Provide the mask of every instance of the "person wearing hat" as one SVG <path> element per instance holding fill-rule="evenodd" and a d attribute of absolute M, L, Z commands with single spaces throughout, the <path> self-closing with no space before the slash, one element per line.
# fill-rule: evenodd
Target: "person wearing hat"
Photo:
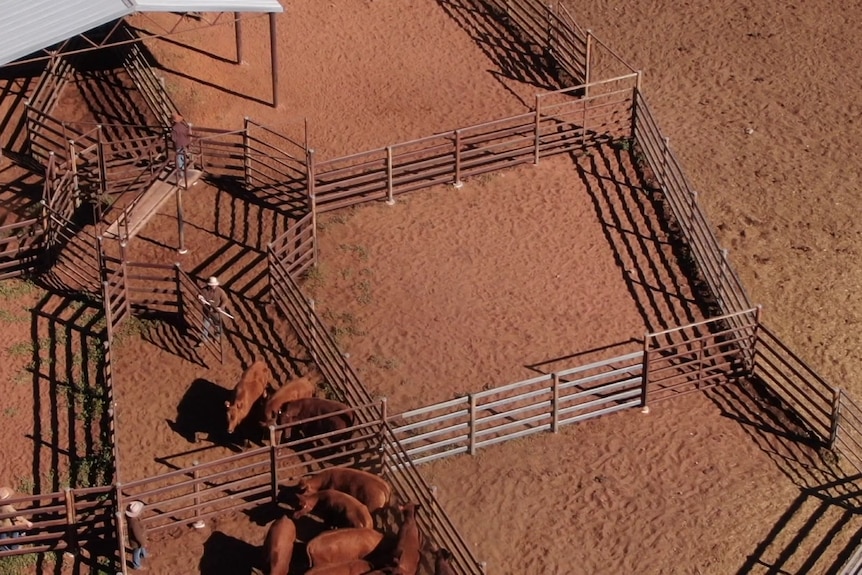
<path fill-rule="evenodd" d="M 30 529 L 34 526 L 29 520 L 22 516 L 12 516 L 0 518 L 0 529 L 5 529 L 17 526 L 21 526 L 22 530 L 10 531 L 5 531 L 0 534 L 0 540 L 17 538 L 23 534 L 23 529 Z M 0 515 L 4 516 L 17 513 L 15 507 L 9 504 L 3 503 L 0 506 Z M 13 495 L 12 489 L 5 487 L 0 487 L 0 502 L 10 499 Z M 0 551 L 5 551 L 19 549 L 20 545 L 11 544 L 9 545 L 0 545 Z"/>
<path fill-rule="evenodd" d="M 145 505 L 140 501 L 134 501 L 129 503 L 125 511 L 127 527 L 127 531 L 132 552 L 132 568 L 138 570 L 143 568 L 142 560 L 148 556 L 148 552 L 146 551 L 147 539 L 146 530 L 141 520 L 141 515 Z"/>
<path fill-rule="evenodd" d="M 209 340 L 210 334 L 220 338 L 222 326 L 222 315 L 228 315 L 227 308 L 228 299 L 217 278 L 213 276 L 208 279 L 206 286 L 198 296 L 203 305 L 203 313 L 204 317 L 201 338 L 195 347 L 199 347 Z"/>
<path fill-rule="evenodd" d="M 178 113 L 174 113 L 172 117 L 173 123 L 171 130 L 171 137 L 176 153 L 176 166 L 179 171 L 184 171 L 186 167 L 186 162 L 188 155 L 188 148 L 191 142 L 191 129 L 188 123 L 184 119 L 182 115 Z"/>

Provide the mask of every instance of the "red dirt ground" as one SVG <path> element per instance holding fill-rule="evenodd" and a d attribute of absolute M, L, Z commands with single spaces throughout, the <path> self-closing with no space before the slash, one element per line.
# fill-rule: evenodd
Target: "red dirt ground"
<path fill-rule="evenodd" d="M 536 371 L 570 366 L 634 349 L 645 332 L 695 321 L 699 316 L 650 203 L 625 158 L 605 148 L 468 181 L 460 191 L 444 186 L 405 197 L 392 207 L 377 204 L 327 216 L 320 221 L 321 267 L 310 289 L 370 391 L 389 398 L 393 412 L 528 377 Z M 651 414 L 623 413 L 422 467 L 452 518 L 491 573 L 832 573 L 858 539 L 859 518 L 833 499 L 844 491 L 841 475 L 804 448 L 768 431 L 781 427 L 747 387 L 734 387 L 656 405 Z M 163 42 L 152 46 L 181 109 L 197 125 L 238 129 L 245 115 L 300 138 L 303 118 L 309 121 L 312 144 L 321 158 L 330 158 L 524 111 L 544 85 L 517 56 L 478 33 L 473 15 L 444 3 L 421 0 L 404 9 L 388 1 L 292 2 L 279 22 L 281 107 L 268 107 L 266 20 L 249 18 L 244 26 L 246 64 L 234 66 L 231 29 L 183 34 L 176 41 L 200 52 Z M 668 11 L 651 1 L 623 11 L 596 1 L 572 12 L 633 61 L 648 66 L 647 96 L 672 137 L 679 133 L 680 152 L 730 247 L 766 266 L 743 265 L 740 270 L 755 295 L 765 295 L 789 335 L 793 308 L 808 307 L 813 291 L 843 305 L 851 300 L 821 287 L 853 285 L 844 277 L 827 280 L 827 250 L 854 249 L 841 217 L 818 197 L 810 211 L 750 175 L 756 164 L 773 176 L 784 165 L 794 186 L 807 181 L 803 135 L 785 122 L 745 137 L 746 111 L 775 112 L 773 100 L 793 94 L 804 75 L 769 75 L 768 90 L 744 91 L 755 101 L 732 99 L 739 80 L 719 63 L 739 58 L 750 67 L 776 65 L 786 50 L 805 53 L 799 35 L 771 33 L 765 12 L 732 3 L 690 3 Z M 118 420 L 122 478 L 128 480 L 229 453 L 219 446 L 199 453 L 170 427 L 188 390 L 227 388 L 253 357 L 266 357 L 282 378 L 305 371 L 308 359 L 282 320 L 257 298 L 265 293 L 262 250 L 280 224 L 276 216 L 203 182 L 186 195 L 188 255 L 175 255 L 175 216 L 167 206 L 130 248 L 132 259 L 181 263 L 197 276 L 220 275 L 240 319 L 231 329 L 224 367 L 188 349 L 188 340 L 162 322 L 134 321 L 117 347 Z M 62 401 L 63 381 L 78 381 L 88 346 L 64 325 L 93 322 L 88 311 L 64 308 L 60 320 L 34 319 L 33 309 L 54 310 L 59 303 L 24 283 L 3 283 L 4 339 L 1 374 L 8 383 L 3 428 L 29 449 L 2 451 L 3 480 L 21 490 L 48 490 L 67 481 L 67 449 L 88 443 Z M 247 573 L 266 529 L 240 514 L 209 523 L 205 530 L 179 530 L 152 543 L 151 572 Z M 851 348 L 851 336 L 827 317 L 825 302 L 798 343 L 834 335 L 841 346 L 816 352 L 825 360 Z M 810 250 L 793 250 L 795 212 L 806 215 Z M 812 7 L 784 8 L 779 23 L 810 22 Z M 771 58 L 755 66 L 747 52 L 752 41 L 769 44 Z M 778 141 L 778 126 L 790 131 L 792 148 Z M 35 356 L 40 377 L 29 376 L 27 365 Z M 804 274 L 791 258 L 805 253 Z M 796 99 L 803 118 L 810 103 Z M 740 193 L 754 180 L 758 193 Z"/>

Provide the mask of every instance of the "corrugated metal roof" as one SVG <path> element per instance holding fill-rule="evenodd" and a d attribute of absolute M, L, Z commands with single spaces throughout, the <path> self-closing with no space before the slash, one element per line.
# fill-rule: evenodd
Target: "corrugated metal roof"
<path fill-rule="evenodd" d="M 138 12 L 282 12 L 283 8 L 278 0 L 34 0 L 0 0 L 0 66 L 122 17 Z"/>

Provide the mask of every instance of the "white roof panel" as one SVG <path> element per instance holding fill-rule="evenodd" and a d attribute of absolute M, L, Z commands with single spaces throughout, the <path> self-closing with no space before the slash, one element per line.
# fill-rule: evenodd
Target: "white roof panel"
<path fill-rule="evenodd" d="M 0 66 L 8 63 L 122 17 L 138 12 L 282 12 L 283 8 L 277 0 L 33 0 L 0 0 Z"/>
<path fill-rule="evenodd" d="M 7 63 L 87 31 L 131 13 L 129 8 L 120 0 L 64 0 L 60 2 L 53 0 L 0 0 L 0 49 L 0 65 Z"/>

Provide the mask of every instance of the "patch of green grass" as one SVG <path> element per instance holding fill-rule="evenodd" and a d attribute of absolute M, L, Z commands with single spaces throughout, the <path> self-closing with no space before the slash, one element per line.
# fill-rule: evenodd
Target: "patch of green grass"
<path fill-rule="evenodd" d="M 28 573 L 33 573 L 37 563 L 37 554 L 29 554 L 0 558 L 0 575 L 24 575 Z"/>
<path fill-rule="evenodd" d="M 386 370 L 396 369 L 399 365 L 398 361 L 394 358 L 389 358 L 373 354 L 368 357 L 368 363 L 378 368 Z"/>
<path fill-rule="evenodd" d="M 12 406 L 8 406 L 3 409 L 3 415 L 8 418 L 14 417 L 18 413 L 18 409 L 16 407 Z"/>
<path fill-rule="evenodd" d="M 34 482 L 32 478 L 28 477 L 18 477 L 15 487 L 16 492 L 20 494 L 32 494 L 34 490 Z"/>
<path fill-rule="evenodd" d="M 366 278 L 361 280 L 355 285 L 357 302 L 364 305 L 370 304 L 373 300 L 372 289 L 372 285 L 370 280 Z"/>
<path fill-rule="evenodd" d="M 89 487 L 109 484 L 112 478 L 113 470 L 112 456 L 110 450 L 103 444 L 99 450 L 76 459 L 72 461 L 72 472 L 71 476 L 73 484 L 78 487 Z"/>
<path fill-rule="evenodd" d="M 30 280 L 9 279 L 7 280 L 0 281 L 0 297 L 9 298 L 18 297 L 24 295 L 30 294 L 39 289 Z"/>
<path fill-rule="evenodd" d="M 34 349 L 32 342 L 27 342 L 21 341 L 13 344 L 7 348 L 7 352 L 11 355 L 16 356 L 21 356 L 32 357 Z"/>
<path fill-rule="evenodd" d="M 29 322 L 30 318 L 26 313 L 17 312 L 18 313 L 6 310 L 0 310 L 0 323 L 22 323 Z"/>
<path fill-rule="evenodd" d="M 351 253 L 358 257 L 362 262 L 368 261 L 369 255 L 367 248 L 364 246 L 352 244 L 340 244 L 338 248 L 342 251 Z"/>
<path fill-rule="evenodd" d="M 318 264 L 309 268 L 303 275 L 302 279 L 303 287 L 307 289 L 312 295 L 325 284 L 325 271 L 322 265 Z"/>
<path fill-rule="evenodd" d="M 633 146 L 633 142 L 631 138 L 620 138 L 611 142 L 611 147 L 618 150 L 625 151 L 630 151 Z"/>

